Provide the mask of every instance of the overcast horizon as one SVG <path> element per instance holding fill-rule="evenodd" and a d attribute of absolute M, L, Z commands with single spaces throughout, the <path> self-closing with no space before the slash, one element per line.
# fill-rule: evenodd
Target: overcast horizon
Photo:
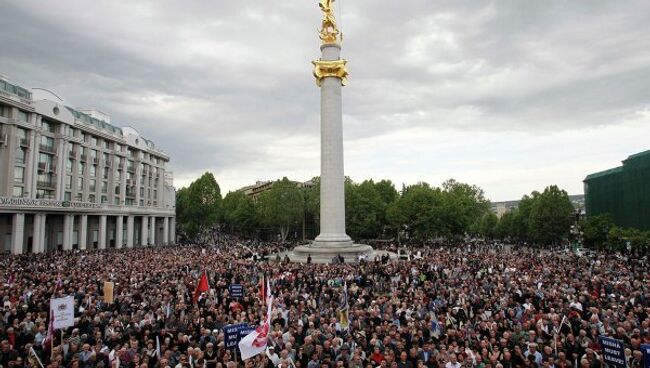
<path fill-rule="evenodd" d="M 618 166 L 627 156 L 650 149 L 650 1 L 534 2 L 501 1 L 494 2 L 410 0 L 406 2 L 393 0 L 338 0 L 334 5 L 345 37 L 341 55 L 349 61 L 350 82 L 343 90 L 345 174 L 356 181 L 390 179 L 398 187 L 422 181 L 438 186 L 447 178 L 478 185 L 492 201 L 512 200 L 555 183 L 572 194 L 583 194 L 582 180 L 588 174 Z M 321 17 L 317 1 L 134 1 L 60 1 L 55 4 L 31 0 L 10 0 L 2 3 L 0 70 L 13 83 L 26 87 L 45 87 L 63 98 L 66 104 L 77 108 L 94 107 L 110 115 L 114 126 L 132 126 L 170 155 L 176 188 L 184 187 L 207 171 L 214 173 L 223 193 L 263 180 L 289 179 L 304 181 L 320 174 L 320 94 L 312 75 L 311 61 L 318 58 L 320 42 L 316 33 Z"/>

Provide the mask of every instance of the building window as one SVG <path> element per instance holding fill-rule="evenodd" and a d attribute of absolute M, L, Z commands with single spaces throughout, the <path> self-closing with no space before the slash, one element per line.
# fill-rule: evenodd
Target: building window
<path fill-rule="evenodd" d="M 68 175 L 65 179 L 65 189 L 72 189 L 72 176 Z"/>
<path fill-rule="evenodd" d="M 91 136 L 90 141 L 93 146 L 97 146 L 98 144 L 98 138 L 94 136 Z"/>
<path fill-rule="evenodd" d="M 77 189 L 79 191 L 83 191 L 84 185 L 84 179 L 82 178 L 78 178 L 78 182 Z"/>
<path fill-rule="evenodd" d="M 109 175 L 109 168 L 107 167 L 103 167 L 102 170 L 102 175 L 103 179 L 108 179 Z"/>
<path fill-rule="evenodd" d="M 74 160 L 70 158 L 69 157 L 66 161 L 66 172 L 68 173 L 72 173 L 73 168 L 74 164 Z"/>
<path fill-rule="evenodd" d="M 8 108 L 6 106 L 2 105 L 0 105 L 0 116 L 5 117 L 7 117 L 8 113 Z"/>
<path fill-rule="evenodd" d="M 103 160 L 105 164 L 108 164 L 110 157 L 108 153 L 103 153 Z"/>
<path fill-rule="evenodd" d="M 90 179 L 89 184 L 89 191 L 91 192 L 95 192 L 96 190 L 96 180 L 94 179 Z"/>
<path fill-rule="evenodd" d="M 90 194 L 88 197 L 88 202 L 94 203 L 96 202 L 96 198 L 95 194 Z"/>
<path fill-rule="evenodd" d="M 26 150 L 23 148 L 18 148 L 20 149 L 16 150 L 15 162 L 19 164 L 25 164 L 26 156 Z"/>
<path fill-rule="evenodd" d="M 23 183 L 24 181 L 24 174 L 25 170 L 24 167 L 15 167 L 14 170 L 14 182 L 19 183 Z"/>
<path fill-rule="evenodd" d="M 116 143 L 114 143 L 114 150 L 117 152 L 122 152 L 122 146 L 120 144 Z"/>
<path fill-rule="evenodd" d="M 101 192 L 103 193 L 107 193 L 107 189 L 108 183 L 106 181 L 102 181 L 101 188 Z"/>
<path fill-rule="evenodd" d="M 142 206 L 140 207 L 144 206 L 144 200 L 141 199 L 140 202 L 139 206 Z"/>
<path fill-rule="evenodd" d="M 120 193 L 120 187 L 119 185 L 115 185 L 115 190 L 114 194 L 119 195 Z"/>
<path fill-rule="evenodd" d="M 28 113 L 24 111 L 20 110 L 18 110 L 18 114 L 17 119 L 22 122 L 28 122 Z"/>
<path fill-rule="evenodd" d="M 85 168 L 85 164 L 83 162 L 79 162 L 78 170 L 78 174 L 81 175 L 85 174 L 84 173 Z"/>
<path fill-rule="evenodd" d="M 107 196 L 101 196 L 101 203 L 104 204 L 108 203 L 108 201 Z"/>
<path fill-rule="evenodd" d="M 75 201 L 79 201 L 79 202 L 83 201 L 83 194 L 81 192 L 77 192 L 75 195 Z"/>
<path fill-rule="evenodd" d="M 71 192 L 65 192 L 64 195 L 64 201 L 71 201 Z"/>
<path fill-rule="evenodd" d="M 23 197 L 24 190 L 22 186 L 15 186 L 13 187 L 13 191 L 12 193 L 13 197 Z"/>
<path fill-rule="evenodd" d="M 114 204 L 116 205 L 120 205 L 120 199 L 119 197 L 115 197 L 114 200 Z"/>
<path fill-rule="evenodd" d="M 110 142 L 108 140 L 104 140 L 103 145 L 105 149 L 110 149 Z"/>
<path fill-rule="evenodd" d="M 90 168 L 90 174 L 89 172 L 90 177 L 96 177 L 96 175 L 97 165 L 91 165 Z"/>

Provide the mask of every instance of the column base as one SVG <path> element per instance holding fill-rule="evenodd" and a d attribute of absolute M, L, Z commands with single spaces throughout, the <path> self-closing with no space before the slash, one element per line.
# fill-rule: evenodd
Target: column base
<path fill-rule="evenodd" d="M 295 262 L 306 263 L 309 256 L 311 256 L 311 262 L 320 264 L 331 263 L 335 257 L 339 256 L 343 257 L 346 263 L 356 263 L 361 258 L 368 260 L 373 260 L 375 256 L 379 256 L 386 252 L 374 251 L 371 246 L 362 244 L 356 244 L 351 241 L 323 241 L 317 240 L 309 244 L 298 246 L 293 250 L 279 254 L 280 258 L 284 260 L 285 256 L 289 257 L 290 261 Z M 273 260 L 275 255 L 269 259 Z"/>

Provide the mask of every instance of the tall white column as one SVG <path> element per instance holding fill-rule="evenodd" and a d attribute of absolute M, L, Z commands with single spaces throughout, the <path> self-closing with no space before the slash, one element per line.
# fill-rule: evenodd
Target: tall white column
<path fill-rule="evenodd" d="M 64 214 L 63 233 L 63 250 L 72 250 L 72 236 L 73 230 L 74 216 L 69 214 Z"/>
<path fill-rule="evenodd" d="M 175 217 L 171 217 L 173 218 L 170 218 L 170 243 L 175 245 L 176 243 L 176 236 L 175 231 L 176 227 L 175 222 L 176 222 Z"/>
<path fill-rule="evenodd" d="M 342 112 L 342 80 L 340 76 L 332 75 L 323 77 L 321 81 L 321 151 L 320 214 L 320 235 L 315 239 L 316 245 L 331 246 L 348 246 L 353 244 L 345 230 L 344 162 L 343 153 Z M 323 44 L 321 48 L 323 61 L 332 61 L 340 59 L 340 44 Z"/>
<path fill-rule="evenodd" d="M 115 247 L 118 248 L 122 248 L 123 244 L 123 216 L 116 216 L 115 241 Z"/>
<path fill-rule="evenodd" d="M 79 249 L 83 250 L 87 249 L 87 240 L 88 216 L 86 215 L 81 215 L 80 217 L 79 228 L 78 235 L 79 233 Z"/>
<path fill-rule="evenodd" d="M 106 245 L 107 225 L 107 215 L 101 215 L 99 221 L 98 249 L 106 249 Z"/>
<path fill-rule="evenodd" d="M 40 234 L 41 238 L 40 243 L 40 251 L 44 253 L 48 251 L 47 246 L 47 241 L 48 237 L 46 235 L 46 230 L 47 214 L 42 214 L 42 219 L 40 225 Z"/>
<path fill-rule="evenodd" d="M 150 224 L 149 229 L 150 227 L 149 236 L 149 243 L 152 245 L 156 245 L 156 218 L 157 217 L 153 216 L 151 217 L 150 218 Z"/>
<path fill-rule="evenodd" d="M 146 216 L 142 216 L 141 219 L 141 235 L 140 244 L 143 246 L 147 246 L 148 244 L 147 240 L 148 236 L 148 217 Z"/>
<path fill-rule="evenodd" d="M 130 215 L 127 218 L 127 239 L 126 244 L 127 248 L 133 248 L 134 244 L 134 216 Z"/>
<path fill-rule="evenodd" d="M 21 213 L 15 213 L 13 216 L 12 226 L 11 245 L 11 250 L 12 254 L 23 254 L 24 225 L 25 219 L 25 214 Z"/>
<path fill-rule="evenodd" d="M 169 242 L 169 217 L 164 217 L 163 222 L 163 245 L 167 245 Z"/>
<path fill-rule="evenodd" d="M 37 254 L 43 252 L 42 247 L 43 249 L 43 240 L 44 242 L 42 231 L 42 227 L 41 223 L 43 220 L 43 215 L 38 213 L 37 212 L 34 216 L 33 230 L 32 245 L 32 252 Z"/>

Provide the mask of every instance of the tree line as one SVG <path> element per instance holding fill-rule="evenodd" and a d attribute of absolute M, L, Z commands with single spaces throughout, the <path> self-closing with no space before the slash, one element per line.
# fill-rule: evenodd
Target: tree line
<path fill-rule="evenodd" d="M 354 240 L 385 239 L 409 240 L 458 239 L 474 236 L 492 239 L 505 239 L 544 244 L 557 243 L 568 237 L 574 220 L 574 210 L 567 192 L 551 185 L 542 192 L 534 192 L 523 197 L 517 209 L 507 213 L 499 219 L 490 210 L 490 203 L 480 187 L 450 179 L 438 187 L 423 182 L 402 187 L 399 192 L 390 180 L 355 182 L 346 178 L 345 187 L 347 232 Z M 286 177 L 273 183 L 270 190 L 264 192 L 255 200 L 241 191 L 228 192 L 223 198 L 219 186 L 212 173 L 206 173 L 186 187 L 178 190 L 176 203 L 178 231 L 191 240 L 218 227 L 221 232 L 232 233 L 254 238 L 259 237 L 262 230 L 266 230 L 283 241 L 292 238 L 301 238 L 308 227 L 311 231 L 310 238 L 318 234 L 320 199 L 320 178 L 314 178 L 311 186 L 300 188 Z"/>

